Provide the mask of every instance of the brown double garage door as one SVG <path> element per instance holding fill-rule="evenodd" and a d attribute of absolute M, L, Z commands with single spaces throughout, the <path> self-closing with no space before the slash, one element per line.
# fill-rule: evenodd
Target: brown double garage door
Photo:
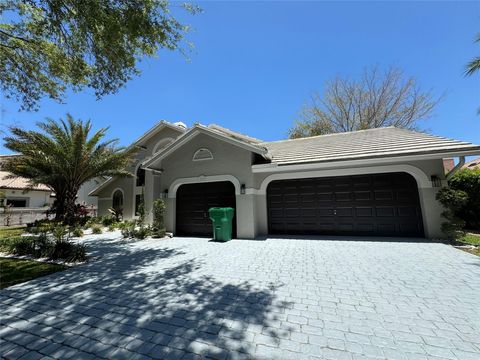
<path fill-rule="evenodd" d="M 360 235 L 414 237 L 424 237 L 422 218 L 417 185 L 415 179 L 406 173 L 378 174 L 336 177 L 281 180 L 271 182 L 267 189 L 268 225 L 270 234 L 342 235 Z"/>

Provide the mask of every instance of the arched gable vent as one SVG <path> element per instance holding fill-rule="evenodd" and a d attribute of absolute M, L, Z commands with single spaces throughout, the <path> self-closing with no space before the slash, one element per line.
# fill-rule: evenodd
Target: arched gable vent
<path fill-rule="evenodd" d="M 213 159 L 213 155 L 209 149 L 204 148 L 200 148 L 194 153 L 192 161 L 210 160 Z"/>

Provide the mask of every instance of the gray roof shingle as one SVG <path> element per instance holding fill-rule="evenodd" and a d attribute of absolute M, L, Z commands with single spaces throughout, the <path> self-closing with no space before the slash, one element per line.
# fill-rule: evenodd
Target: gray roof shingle
<path fill-rule="evenodd" d="M 298 164 L 316 162 L 323 162 L 369 158 L 391 157 L 409 155 L 465 151 L 480 151 L 480 145 L 475 145 L 468 142 L 460 141 L 409 130 L 392 127 L 381 128 L 316 136 L 312 137 L 269 142 L 258 144 L 267 148 L 273 162 L 279 165 Z"/>

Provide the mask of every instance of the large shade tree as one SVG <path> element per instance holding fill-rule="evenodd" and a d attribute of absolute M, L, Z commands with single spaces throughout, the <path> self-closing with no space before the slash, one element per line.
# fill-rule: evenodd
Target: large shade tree
<path fill-rule="evenodd" d="M 138 63 L 144 56 L 155 56 L 160 49 L 177 50 L 186 51 L 183 40 L 190 27 L 175 18 L 180 12 L 173 12 L 173 7 L 182 7 L 190 13 L 198 12 L 198 8 L 189 4 L 180 4 L 172 5 L 166 0 L 115 0 L 111 1 L 99 0 L 0 0 L 0 88 L 5 96 L 14 98 L 19 101 L 23 109 L 36 109 L 41 98 L 45 96 L 60 101 L 64 98 L 65 91 L 69 88 L 77 91 L 87 87 L 93 89 L 98 98 L 115 92 L 120 88 L 133 76 L 139 73 Z"/>
<path fill-rule="evenodd" d="M 37 123 L 39 131 L 21 129 L 17 127 L 10 128 L 11 134 L 5 138 L 5 146 L 20 155 L 8 159 L 3 165 L 4 170 L 8 171 L 14 176 L 27 178 L 32 186 L 40 184 L 48 185 L 56 195 L 56 219 L 71 224 L 75 217 L 75 201 L 78 191 L 82 184 L 92 179 L 103 176 L 132 176 L 126 169 L 131 162 L 133 149 L 118 147 L 116 139 L 103 141 L 108 129 L 104 128 L 92 133 L 92 126 L 90 121 L 76 120 L 68 114 L 66 120 L 55 121 L 51 119 Z"/>
<path fill-rule="evenodd" d="M 303 107 L 299 119 L 289 131 L 289 137 L 294 138 L 390 126 L 411 129 L 417 129 L 421 120 L 430 117 L 439 99 L 435 98 L 431 91 L 422 91 L 415 78 L 405 76 L 402 70 L 392 67 L 384 71 L 376 67 L 370 67 L 365 70 L 360 78 L 356 79 L 345 77 L 338 77 L 326 82 L 323 94 L 314 93 L 311 98 L 311 102 Z"/>

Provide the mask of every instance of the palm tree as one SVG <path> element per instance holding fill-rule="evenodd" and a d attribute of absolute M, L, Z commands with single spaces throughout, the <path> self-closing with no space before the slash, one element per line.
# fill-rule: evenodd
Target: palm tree
<path fill-rule="evenodd" d="M 466 75 L 472 75 L 476 72 L 480 70 L 480 57 L 476 57 L 468 63 L 466 67 Z M 480 33 L 478 34 L 477 34 L 475 39 L 474 42 L 479 43 L 480 43 Z"/>
<path fill-rule="evenodd" d="M 105 176 L 131 176 L 132 174 L 126 170 L 131 161 L 132 149 L 117 147 L 117 139 L 102 142 L 108 128 L 102 128 L 90 136 L 92 126 L 90 121 L 75 120 L 71 115 L 67 114 L 67 120 L 60 119 L 58 122 L 47 118 L 45 122 L 38 122 L 37 127 L 42 131 L 26 131 L 16 127 L 10 127 L 11 135 L 4 138 L 6 147 L 20 155 L 11 158 L 4 163 L 4 170 L 9 171 L 13 177 L 23 177 L 29 180 L 30 185 L 44 184 L 51 188 L 56 196 L 56 219 L 72 225 L 75 218 L 75 201 L 78 191 L 82 184 L 94 178 Z"/>

